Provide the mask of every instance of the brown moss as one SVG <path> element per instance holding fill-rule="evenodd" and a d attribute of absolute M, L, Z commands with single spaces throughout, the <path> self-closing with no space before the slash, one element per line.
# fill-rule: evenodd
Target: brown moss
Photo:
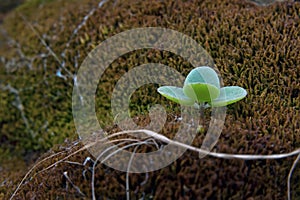
<path fill-rule="evenodd" d="M 299 58 L 300 6 L 298 2 L 277 3 L 267 7 L 260 7 L 236 0 L 216 1 L 189 1 L 185 2 L 171 1 L 158 2 L 144 1 L 127 1 L 107 2 L 101 9 L 97 9 L 75 35 L 74 30 L 88 12 L 91 6 L 97 6 L 95 2 L 86 0 L 69 3 L 56 1 L 34 12 L 24 12 L 25 19 L 29 21 L 39 33 L 45 35 L 45 40 L 58 55 L 60 59 L 65 61 L 67 69 L 73 73 L 77 71 L 75 57 L 77 58 L 77 64 L 82 62 L 87 53 L 104 40 L 113 35 L 132 28 L 155 26 L 170 28 L 186 34 L 201 44 L 213 58 L 223 78 L 225 85 L 238 85 L 247 89 L 248 93 L 246 99 L 229 107 L 225 127 L 216 147 L 217 151 L 235 153 L 267 154 L 287 152 L 299 147 L 300 141 L 299 116 L 299 76 L 300 62 Z M 151 195 L 158 199 L 193 199 L 197 198 L 204 199 L 286 199 L 286 177 L 293 159 L 286 159 L 275 161 L 247 161 L 211 159 L 197 159 L 197 155 L 189 152 L 169 167 L 150 174 L 147 184 L 140 186 L 144 175 L 131 175 L 132 195 L 141 198 L 143 191 L 149 199 Z M 11 59 L 16 59 L 15 66 L 6 71 L 1 67 L 2 84 L 10 84 L 17 88 L 34 88 L 23 92 L 21 96 L 24 100 L 25 111 L 32 123 L 32 129 L 39 134 L 32 139 L 25 130 L 20 114 L 11 103 L 14 98 L 11 94 L 1 92 L 1 105 L 9 115 L 0 114 L 2 138 L 11 147 L 16 144 L 21 149 L 26 144 L 27 151 L 32 148 L 43 149 L 49 148 L 53 143 L 61 142 L 64 137 L 74 135 L 75 130 L 72 122 L 71 105 L 72 79 L 62 80 L 54 75 L 60 64 L 52 56 L 47 56 L 47 70 L 42 69 L 44 58 L 37 56 L 30 70 L 15 48 L 4 54 L 7 62 Z M 111 125 L 110 102 L 113 86 L 121 75 L 139 64 L 154 62 L 159 62 L 173 67 L 184 74 L 191 70 L 191 66 L 178 56 L 167 52 L 159 52 L 152 50 L 142 50 L 123 56 L 114 62 L 106 72 L 106 82 L 100 83 L 97 92 L 97 114 L 102 125 Z M 80 176 L 83 168 L 68 164 L 63 164 L 36 177 L 23 186 L 17 198 L 29 198 L 35 195 L 39 198 L 51 198 L 55 196 L 67 199 L 80 198 L 77 193 L 63 177 L 63 172 L 68 171 L 70 178 L 90 198 L 90 177 L 85 180 Z M 31 58 L 47 51 L 19 13 L 14 13 L 4 23 L 9 35 L 18 42 L 27 58 Z M 125 174 L 111 170 L 99 165 L 97 169 L 97 195 L 112 198 L 125 198 L 124 184 Z M 156 94 L 154 86 L 142 88 L 132 98 L 132 110 L 140 105 L 144 106 L 141 112 L 133 111 L 134 117 L 146 113 L 147 104 L 161 102 L 173 109 L 178 109 L 177 105 L 171 104 Z M 297 168 L 293 181 L 293 195 L 299 198 L 299 171 Z M 172 137 L 176 128 L 168 125 L 165 132 L 167 137 Z M 88 154 L 86 152 L 73 158 L 76 162 L 82 162 Z M 193 143 L 199 146 L 204 136 L 199 136 Z M 48 132 L 40 128 L 48 119 Z M 137 94 L 151 94 L 142 99 Z M 57 6 L 65 8 L 58 12 Z M 61 52 L 65 52 L 65 58 L 61 57 Z M 42 168 L 49 164 L 45 163 Z"/>
<path fill-rule="evenodd" d="M 144 174 L 130 174 L 130 194 L 133 199 L 139 199 L 144 196 L 147 199 L 220 199 L 224 198 L 229 199 L 286 199 L 286 180 L 289 168 L 293 162 L 292 158 L 277 160 L 257 161 L 227 160 L 206 157 L 200 160 L 197 154 L 188 151 L 180 158 L 172 164 L 167 167 L 157 171 Z M 86 166 L 80 166 L 90 154 L 85 150 L 75 154 L 66 160 L 70 163 L 64 162 L 57 164 L 50 169 L 44 170 L 49 166 L 63 158 L 82 148 L 81 144 L 76 142 L 55 148 L 52 152 L 44 155 L 40 160 L 44 157 L 54 155 L 55 152 L 61 152 L 60 154 L 40 164 L 30 175 L 22 186 L 15 199 L 25 199 L 34 197 L 40 199 L 50 199 L 54 198 L 71 199 L 91 199 L 91 172 L 92 162 L 87 162 Z M 96 165 L 95 182 L 95 191 L 97 198 L 110 199 L 125 199 L 126 183 L 125 173 L 117 171 L 100 164 Z M 243 142 L 247 140 L 237 135 L 230 137 L 223 135 L 216 146 L 216 150 L 222 152 L 237 152 L 244 153 L 248 151 L 254 154 L 269 153 L 258 145 L 269 146 L 271 141 L 260 138 L 251 145 L 252 149 L 235 149 L 235 139 L 247 146 Z M 299 170 L 296 170 L 292 179 L 292 195 L 296 198 L 298 194 L 297 190 L 298 186 Z M 176 131 L 179 121 L 174 127 L 174 120 L 164 126 L 164 131 Z M 203 140 L 199 138 L 193 142 L 195 146 L 200 146 Z M 71 183 L 63 176 L 64 172 L 67 172 L 68 178 L 73 182 Z M 72 184 L 78 187 L 85 196 L 81 195 Z M 144 122 L 147 123 L 147 119 L 141 119 L 140 123 Z M 112 128 L 111 131 L 115 132 L 117 128 Z M 208 122 L 204 125 L 207 129 Z"/>

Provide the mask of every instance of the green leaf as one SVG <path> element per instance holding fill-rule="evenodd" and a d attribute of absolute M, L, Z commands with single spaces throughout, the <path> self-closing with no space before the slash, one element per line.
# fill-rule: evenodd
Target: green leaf
<path fill-rule="evenodd" d="M 195 101 L 192 99 L 191 99 L 185 95 L 184 96 L 183 89 L 178 87 L 172 86 L 161 86 L 163 87 L 159 87 L 157 90 L 159 93 L 168 99 L 173 101 L 182 105 L 190 106 L 194 105 Z"/>
<path fill-rule="evenodd" d="M 213 107 L 219 107 L 228 105 L 236 102 L 242 99 L 247 95 L 247 91 L 244 89 L 240 87 L 236 86 L 227 86 L 229 87 L 224 87 L 220 89 L 220 96 L 216 99 L 209 103 Z"/>
<path fill-rule="evenodd" d="M 184 85 L 195 83 L 203 83 L 212 85 L 220 89 L 220 82 L 217 73 L 210 67 L 204 66 L 200 66 L 202 67 L 193 68 L 195 69 L 191 70 L 185 80 Z"/>
<path fill-rule="evenodd" d="M 188 97 L 200 103 L 205 102 L 210 102 L 218 97 L 220 93 L 220 90 L 215 86 L 210 84 L 200 83 L 191 83 L 193 84 L 188 84 L 184 85 L 183 89 L 183 93 Z"/>

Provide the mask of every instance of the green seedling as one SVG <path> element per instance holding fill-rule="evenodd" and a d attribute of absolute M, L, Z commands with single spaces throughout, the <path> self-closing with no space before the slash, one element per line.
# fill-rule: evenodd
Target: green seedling
<path fill-rule="evenodd" d="M 242 99 L 247 95 L 247 91 L 243 88 L 236 86 L 232 86 L 220 87 L 220 82 L 216 72 L 211 68 L 206 66 L 202 66 L 194 69 L 189 73 L 184 82 L 183 88 L 178 87 L 174 86 L 165 86 L 159 87 L 157 91 L 163 96 L 170 100 L 185 106 L 194 106 L 198 109 L 200 106 L 211 107 L 217 107 L 226 106 L 230 104 L 234 103 Z"/>

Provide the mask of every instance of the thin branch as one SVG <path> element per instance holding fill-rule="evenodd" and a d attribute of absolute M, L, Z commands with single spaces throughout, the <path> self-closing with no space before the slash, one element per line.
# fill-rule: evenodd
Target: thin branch
<path fill-rule="evenodd" d="M 134 133 L 138 133 L 142 132 L 149 136 L 159 140 L 168 144 L 176 145 L 177 146 L 188 149 L 192 151 L 218 158 L 232 159 L 253 160 L 277 159 L 285 158 L 297 155 L 300 153 L 300 148 L 288 153 L 279 154 L 265 155 L 261 155 L 241 154 L 234 154 L 222 153 L 212 152 L 196 147 L 183 143 L 176 141 L 174 141 L 160 134 L 150 130 L 142 129 L 138 129 L 140 130 L 131 130 L 121 131 L 110 135 L 106 138 L 110 138 L 118 136 L 125 134 Z"/>
<path fill-rule="evenodd" d="M 126 196 L 127 200 L 130 200 L 130 193 L 129 178 L 129 172 L 132 162 L 133 159 L 136 151 L 137 151 L 138 147 L 142 144 L 137 144 L 133 151 L 128 164 L 126 175 Z"/>
<path fill-rule="evenodd" d="M 292 174 L 297 164 L 300 159 L 300 152 L 297 157 L 293 163 L 293 164 L 289 172 L 288 178 L 287 181 L 287 190 L 288 200 L 291 200 L 290 190 L 291 190 L 290 182 Z"/>
<path fill-rule="evenodd" d="M 70 77 L 73 77 L 73 74 L 66 68 L 65 67 L 62 63 L 63 63 L 58 57 L 56 54 L 51 48 L 40 35 L 32 25 L 33 24 L 30 24 L 24 15 L 20 14 L 19 14 L 26 24 L 34 33 L 38 38 L 43 45 L 45 46 L 48 51 L 55 59 L 59 64 L 60 68 L 64 70 Z"/>
<path fill-rule="evenodd" d="M 135 153 L 136 152 L 138 147 L 140 147 L 143 143 L 144 142 L 139 142 L 141 143 L 137 144 L 133 151 L 133 152 L 128 163 L 128 165 L 126 173 L 126 194 L 127 200 L 130 200 L 130 195 L 129 178 L 129 173 Z M 149 140 L 150 142 L 151 140 L 151 144 L 155 144 L 156 148 L 159 149 L 159 147 L 155 140 L 154 140 L 151 138 L 150 138 L 146 140 L 146 144 L 150 144 Z"/>
<path fill-rule="evenodd" d="M 79 187 L 74 184 L 67 174 L 67 172 L 66 170 L 63 174 L 67 181 L 69 181 L 72 186 L 73 187 L 74 187 L 77 192 L 82 196 L 85 197 L 86 195 L 82 192 L 81 191 Z"/>
<path fill-rule="evenodd" d="M 96 200 L 95 191 L 95 168 L 98 161 L 104 154 L 110 150 L 115 148 L 115 146 L 111 146 L 101 153 L 96 159 L 93 165 L 92 170 L 92 178 L 91 182 L 92 188 L 92 199 L 95 200 Z M 101 162 L 102 163 L 103 163 L 112 156 L 119 152 L 120 151 L 125 150 L 125 149 L 136 145 L 137 144 L 141 143 L 139 142 L 135 142 L 137 143 L 129 144 L 127 145 L 118 149 L 104 158 Z M 125 141 L 120 143 L 116 146 L 125 144 L 128 141 Z"/>

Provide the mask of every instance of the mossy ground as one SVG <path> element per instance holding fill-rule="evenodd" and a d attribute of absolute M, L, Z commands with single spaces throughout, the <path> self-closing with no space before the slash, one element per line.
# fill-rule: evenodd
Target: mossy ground
<path fill-rule="evenodd" d="M 1 90 L 0 114 L 1 148 L 6 157 L 23 156 L 44 152 L 55 144 L 62 143 L 66 138 L 75 139 L 76 135 L 72 117 L 71 101 L 73 81 L 72 77 L 60 78 L 55 75 L 63 61 L 69 73 L 75 73 L 85 57 L 95 46 L 111 36 L 128 29 L 153 26 L 166 27 L 186 34 L 201 44 L 213 58 L 222 76 L 225 85 L 237 85 L 245 88 L 248 92 L 246 99 L 228 107 L 227 117 L 222 135 L 215 148 L 219 152 L 259 154 L 268 154 L 288 152 L 300 146 L 299 114 L 300 34 L 300 2 L 284 2 L 265 7 L 260 7 L 243 1 L 233 0 L 180 2 L 176 1 L 153 2 L 147 1 L 109 1 L 101 8 L 96 10 L 75 35 L 74 31 L 91 9 L 97 7 L 97 2 L 86 0 L 63 1 L 55 0 L 47 3 L 21 7 L 7 17 L 2 27 L 7 31 L 0 36 L 0 41 L 14 40 L 8 45 L 3 43 L 0 52 L 3 58 L 0 63 L 0 86 L 11 86 L 19 91 L 18 95 L 8 90 Z M 146 184 L 142 185 L 145 175 L 130 175 L 132 195 L 138 198 L 145 194 L 146 198 L 165 199 L 286 199 L 286 178 L 293 159 L 283 159 L 275 161 L 248 161 L 215 159 L 211 158 L 199 159 L 193 152 L 187 152 L 173 164 L 162 170 L 150 173 Z M 55 199 L 90 198 L 90 173 L 86 179 L 81 175 L 85 167 L 63 163 L 34 177 L 22 187 L 16 199 Z M 193 68 L 180 57 L 170 53 L 153 50 L 140 50 L 121 57 L 112 63 L 105 73 L 105 79 L 98 86 L 96 103 L 98 119 L 101 125 L 110 127 L 113 118 L 110 113 L 110 98 L 114 85 L 123 74 L 137 65 L 151 62 L 164 64 L 173 67 L 185 75 Z M 96 176 L 96 193 L 99 197 L 116 199 L 125 198 L 125 174 L 110 169 L 98 164 Z M 147 116 L 146 105 L 160 103 L 169 107 L 170 116 L 180 114 L 174 111 L 179 107 L 158 96 L 153 85 L 139 89 L 132 97 L 132 115 L 138 119 L 142 125 L 146 123 L 143 119 Z M 0 195 L 8 197 L 18 180 L 19 173 L 10 176 L 10 172 L 5 170 L 1 187 Z M 292 180 L 292 193 L 295 198 L 300 198 L 299 180 L 300 176 L 298 166 Z M 56 157 L 40 166 L 39 170 L 76 149 L 68 150 L 73 144 L 69 143 L 56 148 L 66 151 L 63 155 Z M 54 58 L 29 26 L 29 23 L 58 56 L 59 61 Z M 86 196 L 82 198 L 63 176 L 66 171 L 73 182 Z M 170 127 L 174 119 L 170 117 L 165 129 L 165 135 L 171 138 L 176 127 Z M 85 150 L 69 159 L 82 163 L 89 154 Z M 9 169 L 13 161 L 5 160 L 3 169 Z M 200 146 L 203 136 L 199 136 L 194 142 L 195 146 Z M 22 100 L 23 110 L 18 109 L 18 97 Z M 28 126 L 24 121 L 22 114 L 27 118 Z M 62 70 L 62 75 L 67 75 L 66 71 Z"/>

